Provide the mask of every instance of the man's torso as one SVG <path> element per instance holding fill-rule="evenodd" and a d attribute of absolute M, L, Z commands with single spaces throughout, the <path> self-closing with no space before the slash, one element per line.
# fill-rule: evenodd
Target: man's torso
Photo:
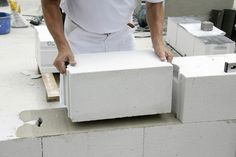
<path fill-rule="evenodd" d="M 132 17 L 132 14 L 137 4 L 137 0 L 85 0 L 62 0 L 61 5 L 62 8 L 69 18 L 79 25 L 84 29 L 90 32 L 98 33 L 102 34 L 105 33 L 109 33 L 116 32 L 126 27 L 127 23 L 131 21 Z"/>

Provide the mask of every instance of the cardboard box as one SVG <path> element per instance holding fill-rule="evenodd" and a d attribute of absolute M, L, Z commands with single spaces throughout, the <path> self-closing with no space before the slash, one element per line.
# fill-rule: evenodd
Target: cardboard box
<path fill-rule="evenodd" d="M 212 55 L 206 56 L 184 57 L 175 58 L 173 62 L 174 66 L 173 92 L 172 107 L 173 111 L 182 122 L 195 122 L 210 121 L 223 120 L 236 119 L 236 82 L 235 84 L 236 76 L 236 72 L 229 73 L 225 73 L 224 70 L 225 62 L 236 62 L 236 54 L 227 54 L 225 55 Z"/>
<path fill-rule="evenodd" d="M 166 62 L 161 62 L 154 52 L 150 51 L 129 51 L 127 52 L 95 53 L 93 54 L 83 54 L 76 56 L 78 64 L 74 67 L 68 67 L 64 80 L 65 102 L 68 108 L 68 114 L 73 122 L 89 121 L 94 120 L 118 118 L 165 113 L 169 113 L 171 109 L 172 77 L 173 73 L 172 69 L 172 65 Z"/>

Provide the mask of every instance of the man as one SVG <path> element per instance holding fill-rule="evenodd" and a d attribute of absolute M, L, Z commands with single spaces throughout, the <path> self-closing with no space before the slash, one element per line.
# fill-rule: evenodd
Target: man
<path fill-rule="evenodd" d="M 132 30 L 127 24 L 131 21 L 133 12 L 137 4 L 137 0 L 61 0 L 41 0 L 45 20 L 48 28 L 54 39 L 58 49 L 58 55 L 55 60 L 54 64 L 61 74 L 65 73 L 65 62 L 69 62 L 69 64 L 74 65 L 76 64 L 73 54 L 82 53 L 102 52 L 130 50 L 134 50 L 134 39 L 132 34 Z M 146 0 L 147 14 L 147 20 L 150 28 L 152 41 L 154 50 L 161 60 L 171 62 L 173 57 L 172 52 L 164 46 L 164 42 L 162 34 L 163 28 L 163 0 Z M 66 14 L 66 18 L 64 28 L 60 11 L 60 6 Z"/>

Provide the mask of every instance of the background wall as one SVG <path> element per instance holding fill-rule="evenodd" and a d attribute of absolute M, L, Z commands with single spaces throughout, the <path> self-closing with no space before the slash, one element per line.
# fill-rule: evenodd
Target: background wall
<path fill-rule="evenodd" d="M 233 8 L 236 8 L 236 0 L 234 0 Z"/>
<path fill-rule="evenodd" d="M 236 7 L 236 0 L 165 0 L 165 4 L 166 10 L 165 8 L 166 14 L 166 16 L 179 16 L 192 15 L 199 16 L 197 15 L 203 16 L 207 16 L 210 10 L 214 8 L 215 9 L 220 9 L 231 8 L 234 6 L 235 9 Z M 28 10 L 28 8 L 34 8 L 34 10 L 37 9 L 38 14 L 41 14 L 40 1 L 41 0 L 18 0 L 18 4 L 22 4 L 22 9 Z M 34 1 L 34 7 L 31 5 L 33 4 L 28 2 L 30 1 Z M 140 4 L 141 2 L 141 0 L 137 0 L 139 1 Z M 30 13 L 32 14 L 33 13 L 29 12 Z"/>
<path fill-rule="evenodd" d="M 221 9 L 232 8 L 234 4 L 236 7 L 236 0 L 235 1 L 234 3 L 234 0 L 165 0 L 165 8 L 166 16 L 183 16 L 187 15 L 200 16 L 208 16 L 210 10 L 215 9 Z"/>

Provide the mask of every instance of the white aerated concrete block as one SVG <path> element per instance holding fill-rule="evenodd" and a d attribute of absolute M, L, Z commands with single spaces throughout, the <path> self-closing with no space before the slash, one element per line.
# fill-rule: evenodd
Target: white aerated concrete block
<path fill-rule="evenodd" d="M 35 28 L 37 33 L 36 46 L 36 58 L 39 68 L 41 72 L 58 72 L 54 66 L 53 63 L 57 55 L 57 48 L 55 43 L 53 39 L 46 26 L 44 25 L 42 26 L 36 26 Z"/>
<path fill-rule="evenodd" d="M 175 58 L 173 62 L 174 66 L 173 96 L 173 111 L 182 122 L 193 122 L 210 121 L 221 120 L 236 119 L 236 82 L 235 84 L 236 76 L 236 72 L 228 73 L 224 73 L 224 68 L 225 62 L 236 62 L 236 54 L 229 54 L 227 55 L 203 56 L 191 57 Z"/>
<path fill-rule="evenodd" d="M 224 122 L 222 121 L 206 123 L 205 122 L 199 123 L 194 123 L 178 125 L 154 126 L 156 127 L 145 128 L 144 149 L 144 157 L 227 157 L 236 157 L 236 130 L 235 119 L 234 121 Z"/>
<path fill-rule="evenodd" d="M 3 157 L 42 157 L 42 153 L 43 151 L 41 145 L 41 139 L 39 138 L 27 138 L 23 139 L 19 139 L 6 141 L 0 141 L 0 156 Z"/>
<path fill-rule="evenodd" d="M 78 61 L 78 66 L 72 67 L 68 67 L 64 80 L 65 88 L 65 103 L 68 107 L 68 113 L 73 122 L 80 121 L 85 121 L 126 117 L 164 113 L 169 113 L 171 110 L 171 104 L 172 78 L 172 65 L 166 62 L 161 62 L 154 52 L 150 51 L 130 51 L 128 52 L 115 52 L 107 53 L 83 54 L 76 56 Z"/>
<path fill-rule="evenodd" d="M 231 40 L 224 36 L 224 32 L 214 27 L 213 31 L 208 32 L 206 31 L 202 31 L 200 30 L 201 24 L 199 23 L 195 23 L 197 24 L 180 24 L 179 28 L 177 32 L 177 40 L 175 49 L 182 55 L 185 56 L 191 56 L 208 55 L 221 54 L 225 54 L 234 53 L 235 49 L 235 42 Z"/>
<path fill-rule="evenodd" d="M 178 29 L 180 29 L 180 24 L 187 23 L 200 23 L 200 21 L 192 17 L 168 17 L 167 32 L 166 40 L 168 44 L 170 44 L 172 47 L 176 48 L 177 42 Z"/>
<path fill-rule="evenodd" d="M 59 157 L 99 157 L 142 157 L 143 151 L 143 129 L 139 128 L 140 129 L 136 129 L 110 130 L 105 131 L 101 132 L 93 132 L 76 134 L 66 135 L 51 137 L 46 137 L 43 139 L 44 153 L 44 157 L 54 157 L 52 156 Z"/>
<path fill-rule="evenodd" d="M 225 32 L 222 31 L 215 27 L 214 27 L 212 31 L 202 31 L 201 28 L 201 22 L 199 19 L 192 17 L 169 17 L 168 19 L 167 32 L 166 40 L 168 44 L 169 44 L 182 55 L 185 56 L 211 55 L 218 54 L 225 54 L 234 53 L 235 49 L 235 42 L 231 40 L 224 36 Z"/>

